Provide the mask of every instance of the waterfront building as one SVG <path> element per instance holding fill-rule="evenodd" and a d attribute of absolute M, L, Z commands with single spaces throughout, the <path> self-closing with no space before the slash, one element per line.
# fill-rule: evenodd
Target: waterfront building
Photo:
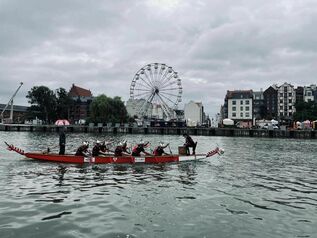
<path fill-rule="evenodd" d="M 69 120 L 76 124 L 83 120 L 86 120 L 89 115 L 89 106 L 93 99 L 93 96 L 90 90 L 85 89 L 72 84 L 72 86 L 69 92 L 69 96 L 71 97 L 73 101 L 73 105 L 70 107 L 69 112 Z"/>
<path fill-rule="evenodd" d="M 129 116 L 133 117 L 138 118 L 146 117 L 151 118 L 152 114 L 152 107 L 153 109 L 152 103 L 148 102 L 144 99 L 129 99 L 126 104 L 126 108 L 129 115 Z M 146 108 L 148 110 L 139 110 L 142 108 Z"/>
<path fill-rule="evenodd" d="M 304 100 L 304 87 L 300 86 L 299 86 L 295 89 L 296 99 L 296 103 L 299 102 L 303 102 Z"/>
<path fill-rule="evenodd" d="M 281 119 L 288 120 L 292 119 L 292 115 L 294 114 L 295 110 L 295 106 L 296 96 L 294 86 L 290 84 L 285 82 L 285 83 L 278 87 L 278 117 Z"/>
<path fill-rule="evenodd" d="M 276 119 L 278 115 L 278 111 L 277 102 L 278 102 L 277 95 L 277 87 L 278 89 L 277 85 L 272 85 L 264 91 L 263 95 L 264 97 L 264 104 L 266 108 L 265 118 L 267 119 L 271 119 L 275 118 Z"/>
<path fill-rule="evenodd" d="M 262 89 L 259 91 L 254 91 L 253 94 L 253 117 L 255 120 L 259 119 L 263 119 L 265 115 L 266 111 L 264 98 L 264 94 Z"/>
<path fill-rule="evenodd" d="M 304 91 L 303 89 L 304 93 L 303 91 L 304 101 L 306 102 L 311 101 L 315 101 L 316 93 L 316 91 L 317 89 L 315 84 L 313 84 L 309 86 L 304 86 Z"/>
<path fill-rule="evenodd" d="M 246 126 L 251 127 L 253 123 L 252 121 L 253 119 L 253 91 L 251 90 L 239 90 L 229 91 L 228 89 L 225 99 L 225 104 L 228 107 L 224 110 L 227 111 L 226 119 L 227 118 L 234 120 L 236 124 L 238 123 L 242 124 L 243 123 L 245 128 Z"/>
<path fill-rule="evenodd" d="M 14 105 L 13 106 L 13 121 L 8 121 L 8 120 L 10 117 L 11 106 L 7 107 L 7 108 L 3 113 L 3 122 L 6 123 L 17 123 L 19 124 L 24 123 L 24 122 L 27 118 L 28 108 L 30 108 L 26 106 Z M 6 106 L 6 104 L 0 104 L 0 112 L 2 112 Z"/>
<path fill-rule="evenodd" d="M 188 127 L 189 126 L 199 126 L 203 124 L 205 119 L 204 108 L 202 104 L 202 102 L 198 102 L 190 101 L 189 103 L 185 104 L 184 111 L 184 116 Z"/>

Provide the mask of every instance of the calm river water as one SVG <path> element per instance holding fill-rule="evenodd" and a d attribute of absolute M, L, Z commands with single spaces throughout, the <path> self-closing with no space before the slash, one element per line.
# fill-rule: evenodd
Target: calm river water
<path fill-rule="evenodd" d="M 198 141 L 197 152 L 206 152 L 217 145 L 225 149 L 225 154 L 219 158 L 196 162 L 187 162 L 178 164 L 152 165 L 87 165 L 83 166 L 32 161 L 6 150 L 3 141 L 7 141 L 28 151 L 44 149 L 58 144 L 58 133 L 0 132 L 0 234 L 0 238 L 15 237 L 31 238 L 88 237 L 212 237 L 218 238 L 227 237 L 317 237 L 317 140 L 302 140 L 247 138 L 212 137 L 192 136 Z M 83 134 L 67 133 L 67 151 L 73 151 L 84 140 L 122 140 L 124 135 Z M 182 136 L 126 135 L 128 142 L 138 142 L 141 138 L 151 141 L 153 146 L 160 141 L 170 142 L 173 153 L 183 142 Z"/>

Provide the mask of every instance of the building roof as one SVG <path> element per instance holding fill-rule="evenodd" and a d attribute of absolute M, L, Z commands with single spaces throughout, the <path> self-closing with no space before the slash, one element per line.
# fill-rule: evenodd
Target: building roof
<path fill-rule="evenodd" d="M 75 97 L 79 96 L 84 97 L 92 97 L 92 95 L 91 91 L 77 86 L 73 84 L 72 83 L 72 87 L 69 92 L 69 96 Z"/>
<path fill-rule="evenodd" d="M 18 112 L 26 112 L 28 108 L 27 106 L 13 105 L 13 111 Z M 4 108 L 5 108 L 6 104 L 0 104 L 0 111 L 1 113 Z M 11 110 L 11 106 L 9 105 L 6 110 L 6 111 L 10 111 Z"/>
<path fill-rule="evenodd" d="M 228 89 L 226 97 L 229 99 L 244 99 L 253 98 L 253 91 L 251 90 L 239 90 L 229 91 Z"/>

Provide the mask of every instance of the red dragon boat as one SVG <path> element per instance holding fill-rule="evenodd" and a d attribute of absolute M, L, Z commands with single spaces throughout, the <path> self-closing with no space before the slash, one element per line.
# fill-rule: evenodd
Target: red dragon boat
<path fill-rule="evenodd" d="M 188 161 L 192 161 L 204 159 L 215 156 L 220 155 L 224 153 L 224 151 L 218 147 L 212 150 L 205 154 L 187 155 L 173 154 L 169 155 L 157 156 L 152 155 L 140 156 L 140 157 L 128 155 L 126 156 L 119 156 L 117 157 L 113 155 L 101 156 L 94 157 L 92 156 L 87 157 L 71 155 L 72 154 L 61 155 L 52 153 L 42 152 L 25 152 L 21 149 L 9 144 L 5 142 L 8 150 L 13 151 L 28 158 L 43 161 L 55 162 L 66 163 L 83 164 L 85 163 L 104 164 L 112 163 L 117 164 L 125 164 L 144 163 L 148 164 L 159 163 L 166 163 Z"/>

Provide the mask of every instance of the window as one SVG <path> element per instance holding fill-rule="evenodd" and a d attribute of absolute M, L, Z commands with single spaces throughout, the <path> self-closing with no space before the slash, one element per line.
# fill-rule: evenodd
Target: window
<path fill-rule="evenodd" d="M 288 88 L 286 87 L 284 87 L 284 92 L 287 92 Z"/>
<path fill-rule="evenodd" d="M 236 113 L 232 113 L 232 117 L 236 117 Z"/>
<path fill-rule="evenodd" d="M 292 97 L 292 93 L 289 93 L 289 97 Z"/>
<path fill-rule="evenodd" d="M 292 106 L 289 106 L 289 110 L 292 110 Z"/>
<path fill-rule="evenodd" d="M 289 99 L 289 103 L 292 103 L 292 99 Z"/>
<path fill-rule="evenodd" d="M 246 100 L 246 105 L 249 105 L 249 100 Z"/>
<path fill-rule="evenodd" d="M 241 118 L 243 118 L 243 112 L 241 112 L 240 115 Z"/>
<path fill-rule="evenodd" d="M 283 93 L 280 93 L 280 97 L 283 97 Z"/>
<path fill-rule="evenodd" d="M 245 115 L 246 117 L 250 117 L 250 115 L 247 111 Z"/>
<path fill-rule="evenodd" d="M 236 101 L 234 99 L 232 102 L 232 105 L 236 105 Z"/>
<path fill-rule="evenodd" d="M 280 106 L 280 110 L 283 110 L 283 106 Z"/>
<path fill-rule="evenodd" d="M 232 107 L 232 111 L 236 111 L 236 107 L 234 107 L 236 106 Z"/>
<path fill-rule="evenodd" d="M 283 103 L 283 100 L 281 98 L 280 103 Z"/>
<path fill-rule="evenodd" d="M 240 106 L 240 111 L 243 111 L 243 106 Z"/>
<path fill-rule="evenodd" d="M 243 100 L 242 101 L 241 99 L 240 104 L 243 105 Z"/>
<path fill-rule="evenodd" d="M 245 110 L 248 111 L 249 111 L 249 106 L 246 106 Z"/>

